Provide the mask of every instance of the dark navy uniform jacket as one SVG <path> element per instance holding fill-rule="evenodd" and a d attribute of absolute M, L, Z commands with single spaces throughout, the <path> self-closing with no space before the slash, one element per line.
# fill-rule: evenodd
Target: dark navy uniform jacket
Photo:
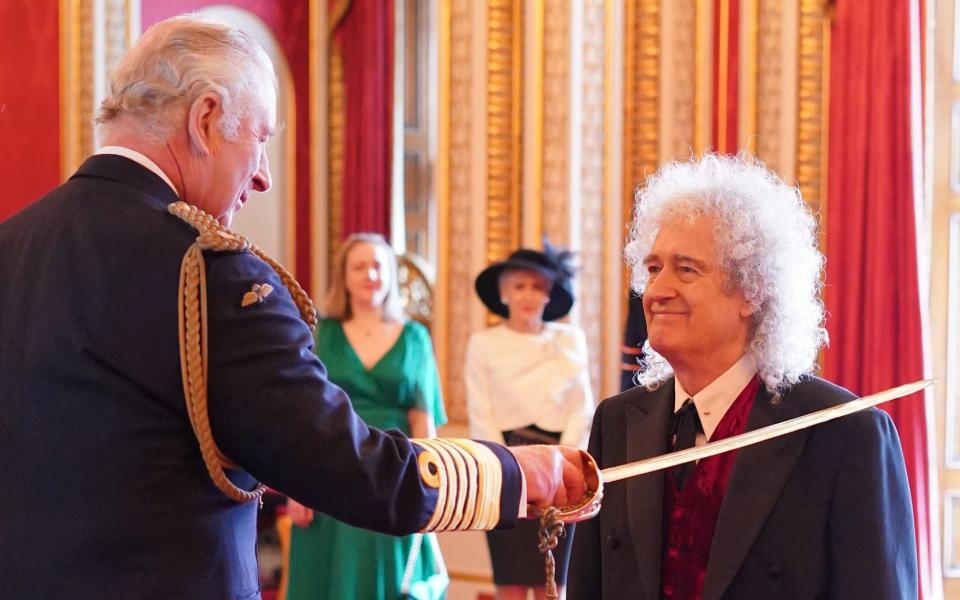
<path fill-rule="evenodd" d="M 119 598 L 209 599 L 259 598 L 255 542 L 257 502 L 238 504 L 216 489 L 208 476 L 186 413 L 180 370 L 177 303 L 180 263 L 198 233 L 166 210 L 178 197 L 158 176 L 127 158 L 108 155 L 91 157 L 69 181 L 0 225 L 0 599 Z M 398 535 L 423 528 L 434 510 L 436 491 L 421 482 L 416 461 L 418 449 L 399 433 L 370 430 L 353 412 L 345 394 L 326 379 L 324 367 L 313 355 L 311 334 L 288 293 L 270 267 L 250 253 L 206 253 L 209 324 L 209 416 L 214 437 L 222 452 L 240 466 L 230 477 L 240 488 L 251 489 L 257 480 L 349 524 Z M 503 464 L 502 526 L 516 518 L 521 485 L 519 468 L 506 450 L 491 446 Z M 241 298 L 255 283 L 270 283 L 275 291 L 261 303 L 241 308 Z"/>

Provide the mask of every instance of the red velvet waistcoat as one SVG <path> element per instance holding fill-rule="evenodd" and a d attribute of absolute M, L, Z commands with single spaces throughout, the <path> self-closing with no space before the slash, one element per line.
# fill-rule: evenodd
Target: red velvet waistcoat
<path fill-rule="evenodd" d="M 664 519 L 664 537 L 662 561 L 662 597 L 670 599 L 696 600 L 701 598 L 709 553 L 722 500 L 724 496 L 737 452 L 733 451 L 698 461 L 682 490 L 677 489 L 671 469 L 666 475 L 663 511 Z M 755 376 L 730 407 L 718 425 L 710 441 L 715 441 L 743 433 L 759 387 L 759 381 Z"/>

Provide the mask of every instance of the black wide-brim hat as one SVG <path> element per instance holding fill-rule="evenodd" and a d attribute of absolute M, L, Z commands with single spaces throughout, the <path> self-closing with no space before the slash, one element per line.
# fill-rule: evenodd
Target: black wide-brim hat
<path fill-rule="evenodd" d="M 552 283 L 549 300 L 543 312 L 543 321 L 557 320 L 568 314 L 574 304 L 574 297 L 571 288 L 572 269 L 568 263 L 572 255 L 568 252 L 557 252 L 546 243 L 544 252 L 530 249 L 520 249 L 512 253 L 506 260 L 489 266 L 478 275 L 475 281 L 475 289 L 480 299 L 490 311 L 504 318 L 508 318 L 509 314 L 508 307 L 502 303 L 499 287 L 499 279 L 504 272 L 514 270 L 536 272 L 544 276 Z"/>

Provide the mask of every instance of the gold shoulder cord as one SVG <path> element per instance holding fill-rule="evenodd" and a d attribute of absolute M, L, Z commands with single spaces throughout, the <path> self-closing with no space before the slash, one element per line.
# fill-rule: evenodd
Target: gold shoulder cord
<path fill-rule="evenodd" d="M 289 290 L 299 309 L 302 318 L 313 331 L 318 321 L 315 308 L 307 295 L 289 272 L 242 236 L 221 225 L 215 218 L 199 209 L 184 202 L 178 202 L 168 205 L 168 211 L 193 227 L 200 233 L 197 239 L 187 250 L 181 264 L 178 307 L 179 339 L 182 379 L 187 408 L 192 428 L 198 441 L 206 468 L 215 485 L 230 498 L 241 503 L 260 499 L 265 489 L 259 482 L 253 491 L 239 489 L 226 477 L 225 470 L 237 466 L 218 449 L 211 432 L 207 407 L 208 340 L 205 265 L 202 251 L 251 251 L 274 269 Z"/>

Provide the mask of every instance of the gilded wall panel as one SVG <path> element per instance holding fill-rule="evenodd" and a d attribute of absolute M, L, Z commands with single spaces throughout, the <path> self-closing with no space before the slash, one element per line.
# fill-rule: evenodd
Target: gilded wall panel
<path fill-rule="evenodd" d="M 543 148 L 542 171 L 542 219 L 543 233 L 551 242 L 567 246 L 571 243 L 569 206 L 570 186 L 569 180 L 570 124 L 570 0 L 546 0 L 544 16 Z"/>
<path fill-rule="evenodd" d="M 667 3 L 663 8 L 664 39 L 668 42 L 661 45 L 663 85 L 661 95 L 662 125 L 661 156 L 663 160 L 689 158 L 693 149 L 695 136 L 696 94 L 696 0 L 677 0 Z M 643 182 L 637 181 L 635 185 Z"/>
<path fill-rule="evenodd" d="M 827 20 L 823 12 L 823 2 L 816 0 L 799 0 L 799 29 L 797 121 L 796 177 L 803 197 L 814 212 L 819 212 L 825 196 L 827 143 L 825 119 L 826 115 L 826 87 L 824 83 L 829 75 L 829 61 L 825 54 L 829 44 Z"/>
<path fill-rule="evenodd" d="M 447 240 L 448 256 L 441 257 L 441 268 L 447 269 L 449 285 L 446 307 L 448 337 L 445 344 L 446 368 L 445 396 L 450 422 L 465 424 L 467 420 L 463 376 L 466 342 L 472 332 L 470 310 L 474 298 L 471 268 L 472 261 L 471 198 L 473 170 L 471 135 L 473 127 L 473 110 L 449 110 L 449 193 L 448 206 L 449 229 Z M 450 8 L 450 80 L 450 107 L 471 107 L 473 83 L 472 55 L 473 33 L 470 6 L 465 2 L 454 2 Z"/>
<path fill-rule="evenodd" d="M 604 126 L 605 6 L 603 0 L 584 0 L 582 7 L 582 43 L 581 64 L 582 76 L 580 116 L 580 171 L 578 179 L 580 202 L 580 234 L 579 321 L 586 333 L 591 378 L 595 396 L 599 396 L 602 369 L 604 317 L 604 209 Z"/>
<path fill-rule="evenodd" d="M 519 142 L 520 134 L 522 55 L 522 0 L 492 0 L 488 3 L 487 58 L 487 238 L 487 262 L 502 260 L 519 244 L 520 232 L 521 155 Z"/>
<path fill-rule="evenodd" d="M 131 32 L 139 29 L 139 24 L 131 21 L 139 16 L 138 3 L 124 0 L 106 0 L 100 3 L 93 0 L 60 0 L 61 24 L 60 42 L 61 52 L 61 175 L 66 177 L 73 173 L 85 157 L 97 149 L 97 143 L 93 121 L 101 101 L 108 91 L 107 74 L 131 44 Z"/>
<path fill-rule="evenodd" d="M 757 139 L 753 146 L 758 157 L 772 169 L 778 172 L 782 172 L 780 151 L 781 137 L 782 92 L 785 82 L 781 47 L 783 43 L 783 6 L 779 0 L 760 0 L 758 25 L 757 64 Z"/>

